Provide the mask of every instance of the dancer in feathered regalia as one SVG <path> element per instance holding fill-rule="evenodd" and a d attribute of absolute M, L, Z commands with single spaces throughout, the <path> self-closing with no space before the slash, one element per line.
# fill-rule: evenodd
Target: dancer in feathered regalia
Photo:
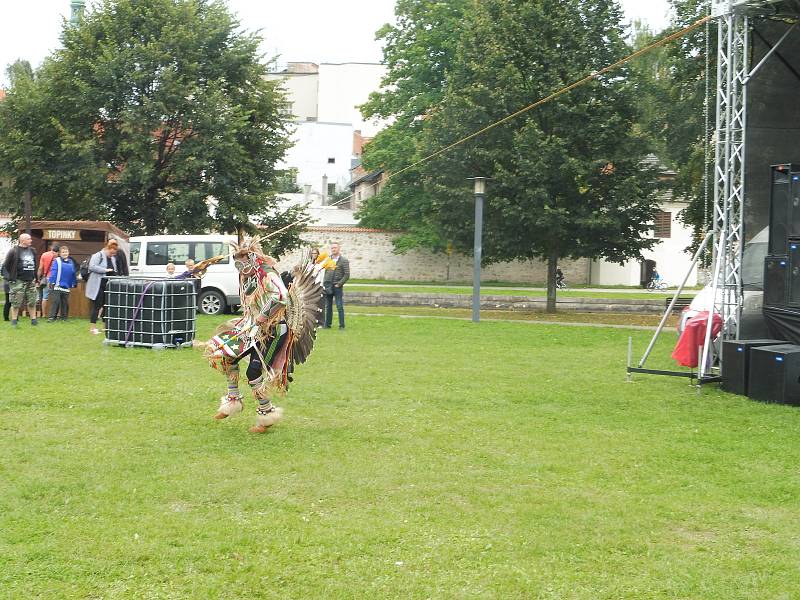
<path fill-rule="evenodd" d="M 263 253 L 259 238 L 248 238 L 240 245 L 234 244 L 234 262 L 239 273 L 242 316 L 223 324 L 206 346 L 206 355 L 212 367 L 224 373 L 228 381 L 227 393 L 223 396 L 215 419 L 222 419 L 243 411 L 243 401 L 239 388 L 240 369 L 239 362 L 246 357 L 250 357 L 246 375 L 256 402 L 256 425 L 249 430 L 255 433 L 263 433 L 281 418 L 283 409 L 273 404 L 273 398 L 285 394 L 292 365 L 305 362 L 313 346 L 317 328 L 321 323 L 323 296 L 322 281 L 324 269 L 330 268 L 332 261 L 325 255 L 294 269 L 292 282 L 287 287 L 274 267 L 276 261 Z"/>

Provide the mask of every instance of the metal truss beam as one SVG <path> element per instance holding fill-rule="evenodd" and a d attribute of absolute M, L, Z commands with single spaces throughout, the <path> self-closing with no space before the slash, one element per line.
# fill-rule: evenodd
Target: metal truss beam
<path fill-rule="evenodd" d="M 723 319 L 722 339 L 738 338 L 742 298 L 741 268 L 743 245 L 743 216 L 746 142 L 746 84 L 749 74 L 749 20 L 746 12 L 730 10 L 718 18 L 718 52 L 714 182 L 714 239 L 712 292 L 715 312 Z M 713 364 L 713 340 L 712 335 L 713 318 L 709 317 L 698 375 L 701 380 L 715 375 L 718 367 Z M 726 4 L 754 4 L 729 0 Z"/>
<path fill-rule="evenodd" d="M 777 4 L 781 4 L 784 0 L 711 0 L 712 16 L 723 16 L 734 12 L 749 11 L 757 11 L 765 9 Z"/>

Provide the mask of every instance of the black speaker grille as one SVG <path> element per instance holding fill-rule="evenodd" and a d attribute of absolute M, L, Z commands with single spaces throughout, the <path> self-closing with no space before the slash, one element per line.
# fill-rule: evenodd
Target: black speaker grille
<path fill-rule="evenodd" d="M 787 344 L 783 345 L 769 346 L 752 349 L 750 357 L 749 380 L 749 397 L 756 400 L 788 404 L 800 404 L 800 346 Z"/>
<path fill-rule="evenodd" d="M 781 306 L 786 304 L 788 300 L 787 295 L 787 276 L 789 269 L 789 260 L 787 256 L 768 256 L 765 260 L 764 293 L 764 304 L 771 306 Z"/>

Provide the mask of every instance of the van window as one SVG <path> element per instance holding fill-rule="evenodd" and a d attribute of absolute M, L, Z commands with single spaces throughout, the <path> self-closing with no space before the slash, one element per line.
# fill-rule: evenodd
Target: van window
<path fill-rule="evenodd" d="M 191 257 L 190 250 L 190 242 L 178 242 L 176 243 L 169 243 L 167 246 L 167 253 L 171 262 L 178 264 L 183 264 L 187 259 Z"/>
<path fill-rule="evenodd" d="M 152 266 L 165 266 L 169 261 L 177 265 L 183 264 L 189 257 L 197 262 L 222 254 L 225 258 L 219 264 L 229 264 L 229 245 L 222 242 L 196 242 L 183 241 L 179 242 L 147 242 L 146 264 Z M 131 254 L 133 258 L 134 244 L 136 244 L 135 252 L 138 260 L 132 260 L 134 265 L 138 262 L 139 242 L 131 243 Z"/>
<path fill-rule="evenodd" d="M 177 264 L 183 264 L 190 256 L 190 246 L 189 242 L 149 242 L 147 245 L 147 265 L 163 266 L 170 262 Z"/>
<path fill-rule="evenodd" d="M 139 259 L 140 250 L 141 242 L 131 242 L 129 250 L 130 254 L 130 265 L 138 265 Z"/>
<path fill-rule="evenodd" d="M 147 244 L 146 263 L 148 265 L 166 265 L 169 261 L 167 254 L 167 243 L 151 242 Z"/>
<path fill-rule="evenodd" d="M 194 260 L 197 262 L 220 255 L 226 256 L 219 264 L 227 264 L 229 261 L 229 245 L 221 242 L 196 242 L 194 245 Z"/>

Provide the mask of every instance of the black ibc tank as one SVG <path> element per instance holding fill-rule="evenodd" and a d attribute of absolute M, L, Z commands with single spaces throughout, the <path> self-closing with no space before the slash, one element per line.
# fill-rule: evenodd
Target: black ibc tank
<path fill-rule="evenodd" d="M 191 344 L 196 334 L 196 310 L 197 302 L 195 285 L 192 280 L 163 278 L 110 277 L 107 282 L 104 315 L 106 330 L 106 339 L 111 343 L 126 345 L 177 347 Z"/>

